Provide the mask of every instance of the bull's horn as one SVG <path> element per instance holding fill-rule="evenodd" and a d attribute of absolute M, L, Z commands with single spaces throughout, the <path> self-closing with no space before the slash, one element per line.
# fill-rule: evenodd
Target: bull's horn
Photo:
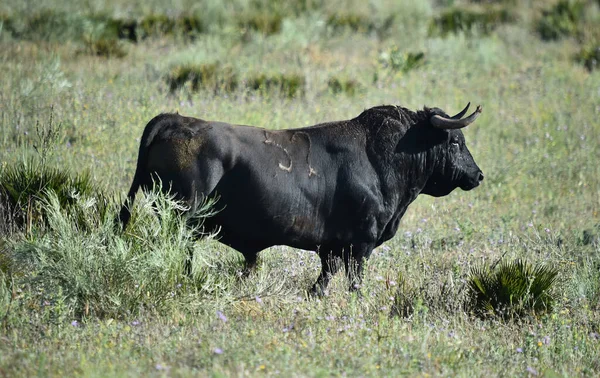
<path fill-rule="evenodd" d="M 462 118 L 467 111 L 470 105 L 470 102 L 469 102 L 464 109 L 455 115 L 450 118 L 454 119 L 458 119 Z"/>
<path fill-rule="evenodd" d="M 479 105 L 473 113 L 467 117 L 463 119 L 457 119 L 447 118 L 437 115 L 432 116 L 430 120 L 434 127 L 441 129 L 458 129 L 463 128 L 467 126 L 476 120 L 476 118 L 480 115 L 482 111 L 482 107 Z"/>

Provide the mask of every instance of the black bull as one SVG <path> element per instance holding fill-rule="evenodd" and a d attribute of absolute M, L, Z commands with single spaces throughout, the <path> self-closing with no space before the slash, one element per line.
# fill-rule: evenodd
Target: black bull
<path fill-rule="evenodd" d="M 318 252 L 322 265 L 322 270 L 313 288 L 314 293 L 322 293 L 338 266 L 331 258 L 342 257 L 352 289 L 360 283 L 363 261 L 370 256 L 372 250 L 395 235 L 401 218 L 410 204 L 421 193 L 442 197 L 458 187 L 464 190 L 474 189 L 483 179 L 483 175 L 466 146 L 464 136 L 459 129 L 473 122 L 481 112 L 481 107 L 464 119 L 468 106 L 458 114 L 450 117 L 438 108 L 428 108 L 415 112 L 396 106 L 380 106 L 365 110 L 355 119 L 326 123 L 298 129 L 274 130 L 209 121 L 173 114 L 162 114 L 149 121 L 142 136 L 135 176 L 120 218 L 125 228 L 130 216 L 129 209 L 139 188 L 150 190 L 156 177 L 160 178 L 164 190 L 170 190 L 193 208 L 206 197 L 218 196 L 218 213 L 205 221 L 205 229 L 220 229 L 219 240 L 243 254 L 248 267 L 253 267 L 261 250 L 276 245 L 284 245 Z"/>

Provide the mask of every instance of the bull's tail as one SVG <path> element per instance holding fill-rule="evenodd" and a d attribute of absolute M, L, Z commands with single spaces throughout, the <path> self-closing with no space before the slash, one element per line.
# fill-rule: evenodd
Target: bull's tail
<path fill-rule="evenodd" d="M 131 208 L 135 199 L 136 194 L 140 187 L 146 184 L 151 178 L 147 168 L 148 166 L 148 152 L 153 140 L 159 131 L 160 127 L 164 120 L 170 116 L 169 114 L 161 114 L 150 121 L 145 128 L 140 143 L 137 164 L 133 180 L 125 201 L 120 210 L 119 219 L 123 229 L 125 229 L 131 217 Z"/>

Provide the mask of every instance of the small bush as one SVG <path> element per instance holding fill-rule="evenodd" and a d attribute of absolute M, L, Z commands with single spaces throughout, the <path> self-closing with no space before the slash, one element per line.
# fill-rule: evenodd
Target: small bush
<path fill-rule="evenodd" d="M 109 58 L 113 57 L 118 58 L 124 57 L 127 53 L 123 47 L 118 40 L 114 39 L 101 38 L 96 40 L 87 40 L 85 41 L 88 53 L 92 55 L 104 57 Z"/>
<path fill-rule="evenodd" d="M 555 300 L 550 291 L 557 278 L 558 272 L 555 268 L 538 265 L 534 267 L 522 260 L 502 263 L 494 269 L 487 266 L 472 269 L 468 284 L 471 296 L 470 308 L 479 316 L 497 316 L 504 318 L 520 317 L 529 314 L 538 315 L 551 311 Z"/>
<path fill-rule="evenodd" d="M 152 14 L 143 18 L 139 23 L 140 36 L 143 38 L 148 37 L 156 37 L 172 35 L 175 29 L 175 21 L 167 16 L 163 14 Z"/>
<path fill-rule="evenodd" d="M 561 0 L 550 9 L 543 12 L 542 17 L 537 21 L 536 29 L 543 40 L 555 40 L 564 37 L 576 35 L 584 17 L 585 5 L 582 1 Z"/>
<path fill-rule="evenodd" d="M 337 13 L 329 16 L 327 20 L 327 26 L 331 28 L 334 31 L 350 30 L 357 33 L 369 33 L 374 32 L 381 37 L 387 33 L 394 23 L 395 16 L 391 15 L 380 20 L 378 19 L 372 19 L 365 15 L 353 13 Z"/>
<path fill-rule="evenodd" d="M 333 77 L 328 80 L 328 87 L 330 91 L 334 94 L 338 94 L 342 93 L 350 96 L 354 96 L 358 92 L 360 88 L 360 84 L 356 80 L 350 79 L 341 79 L 337 77 Z"/>
<path fill-rule="evenodd" d="M 379 62 L 383 68 L 396 72 L 400 71 L 405 73 L 415 69 L 419 68 L 425 64 L 425 54 L 422 52 L 406 52 L 401 50 L 397 47 L 392 47 L 392 48 L 380 54 Z"/>
<path fill-rule="evenodd" d="M 218 92 L 231 92 L 238 88 L 238 81 L 237 76 L 230 67 L 220 67 L 215 63 L 211 64 L 195 65 L 192 64 L 182 65 L 172 68 L 166 79 L 168 85 L 171 93 L 188 85 L 191 91 L 198 91 L 202 89 L 206 89 Z"/>
<path fill-rule="evenodd" d="M 42 204 L 51 192 L 55 194 L 62 208 L 66 208 L 75 203 L 76 199 L 82 196 L 98 195 L 99 191 L 92 182 L 90 176 L 86 173 L 74 175 L 67 171 L 51 168 L 44 164 L 33 161 L 29 161 L 9 166 L 3 169 L 0 173 L 0 205 L 4 217 L 12 217 L 8 219 L 1 219 L 0 221 L 5 222 L 9 221 L 14 223 L 20 228 L 30 229 L 32 225 L 41 225 L 47 223 L 47 216 L 44 212 Z"/>
<path fill-rule="evenodd" d="M 252 77 L 246 82 L 250 90 L 258 90 L 264 92 L 271 92 L 275 91 L 288 98 L 293 98 L 304 93 L 305 78 L 297 74 L 277 74 L 273 75 L 259 74 Z"/>
<path fill-rule="evenodd" d="M 491 7 L 480 9 L 454 8 L 446 11 L 431 21 L 429 27 L 429 34 L 433 36 L 438 35 L 445 36 L 451 33 L 465 32 L 469 33 L 476 29 L 484 34 L 488 34 L 501 24 L 512 22 L 515 18 L 514 15 L 505 8 Z"/>
<path fill-rule="evenodd" d="M 355 32 L 371 32 L 374 28 L 374 24 L 365 16 L 358 14 L 346 13 L 341 14 L 333 14 L 328 17 L 327 21 L 327 25 L 335 30 L 344 29 L 349 29 Z"/>
<path fill-rule="evenodd" d="M 106 22 L 105 31 L 106 29 L 106 36 L 107 38 L 111 37 L 123 40 L 127 40 L 133 42 L 138 42 L 138 21 L 134 19 L 120 19 L 110 18 L 104 22 Z"/>
<path fill-rule="evenodd" d="M 12 255 L 13 263 L 20 271 L 34 273 L 20 275 L 19 285 L 45 288 L 37 293 L 40 303 L 61 296 L 73 316 L 120 317 L 138 313 L 145 310 L 160 311 L 174 302 L 181 304 L 187 300 L 180 294 L 187 286 L 192 285 L 190 300 L 199 299 L 198 292 L 214 290 L 204 270 L 210 264 L 197 260 L 192 266 L 191 276 L 185 276 L 184 267 L 195 244 L 197 227 L 191 226 L 186 217 L 181 215 L 182 205 L 171 198 L 158 193 L 152 193 L 140 199 L 134 211 L 136 215 L 127 232 L 123 233 L 115 229 L 113 220 L 118 204 L 110 202 L 110 211 L 101 212 L 87 200 L 78 200 L 75 204 L 96 227 L 81 230 L 78 218 L 71 212 L 64 211 L 57 195 L 49 194 L 43 204 L 43 211 L 49 218 L 47 233 L 31 240 L 15 243 Z M 211 203 L 207 203 L 193 215 L 196 220 L 210 213 Z"/>
<path fill-rule="evenodd" d="M 576 61 L 585 66 L 588 71 L 592 71 L 600 67 L 600 45 L 590 47 L 581 49 L 581 50 L 575 57 Z"/>
<path fill-rule="evenodd" d="M 272 35 L 280 32 L 281 30 L 283 18 L 282 16 L 276 13 L 262 12 L 257 12 L 246 17 L 239 21 L 239 28 L 247 30 L 253 30 L 261 33 L 265 35 Z"/>

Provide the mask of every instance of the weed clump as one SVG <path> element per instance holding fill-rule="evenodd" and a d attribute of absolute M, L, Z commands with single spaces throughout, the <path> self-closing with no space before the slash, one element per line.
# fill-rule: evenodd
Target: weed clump
<path fill-rule="evenodd" d="M 550 9 L 544 11 L 542 17 L 537 21 L 536 29 L 540 36 L 544 40 L 556 40 L 563 37 L 574 36 L 578 33 L 580 25 L 584 17 L 585 5 L 582 1 L 561 0 Z"/>
<path fill-rule="evenodd" d="M 529 314 L 538 315 L 551 311 L 555 300 L 551 292 L 552 287 L 556 280 L 558 272 L 555 268 L 542 265 L 533 266 L 523 260 L 518 260 L 511 262 L 505 262 L 496 267 L 484 266 L 472 269 L 468 282 L 468 286 L 471 297 L 470 308 L 480 317 L 496 316 L 506 319 L 525 316 Z"/>
<path fill-rule="evenodd" d="M 382 19 L 378 20 L 371 19 L 370 17 L 357 13 L 343 12 L 345 13 L 336 13 L 329 15 L 326 22 L 327 26 L 334 31 L 337 32 L 345 30 L 349 30 L 356 33 L 370 33 L 375 32 L 379 36 L 383 36 L 392 26 L 396 15 L 391 15 Z"/>
<path fill-rule="evenodd" d="M 276 13 L 262 12 L 257 12 L 244 17 L 244 18 L 239 21 L 239 27 L 243 30 L 253 30 L 261 33 L 265 35 L 271 35 L 276 34 L 280 32 L 282 27 L 283 18 L 280 14 Z"/>
<path fill-rule="evenodd" d="M 360 89 L 360 85 L 357 80 L 352 79 L 333 77 L 331 77 L 328 81 L 327 85 L 329 90 L 334 94 L 338 94 L 342 93 L 350 96 L 354 96 Z"/>
<path fill-rule="evenodd" d="M 305 81 L 303 77 L 297 74 L 277 74 L 273 75 L 259 74 L 248 79 L 247 84 L 249 89 L 264 92 L 271 92 L 275 91 L 288 98 L 293 98 L 300 95 L 304 92 Z"/>
<path fill-rule="evenodd" d="M 510 11 L 503 7 L 488 7 L 480 9 L 458 8 L 450 9 L 444 12 L 430 22 L 429 29 L 430 36 L 445 36 L 449 34 L 461 32 L 470 33 L 475 30 L 487 35 L 500 25 L 514 21 L 515 17 Z"/>
<path fill-rule="evenodd" d="M 86 39 L 85 42 L 88 53 L 95 56 L 99 56 L 107 58 L 115 57 L 120 58 L 124 57 L 127 53 L 123 46 L 122 46 L 118 40 L 114 39 L 102 38 L 97 39 Z"/>
<path fill-rule="evenodd" d="M 590 72 L 600 67 L 600 45 L 597 45 L 585 48 L 582 48 L 580 52 L 576 55 L 575 60 L 586 67 L 586 69 Z"/>
<path fill-rule="evenodd" d="M 0 173 L 0 208 L 2 208 L 3 217 L 0 221 L 16 224 L 20 229 L 29 229 L 34 225 L 47 224 L 47 215 L 44 211 L 43 203 L 47 200 L 49 194 L 54 193 L 61 208 L 67 208 L 74 203 L 78 197 L 98 196 L 99 191 L 92 181 L 88 173 L 74 175 L 69 172 L 50 167 L 45 164 L 33 161 L 28 161 L 5 167 Z"/>
<path fill-rule="evenodd" d="M 188 64 L 177 66 L 172 68 L 166 79 L 170 91 L 174 92 L 189 85 L 189 90 L 194 91 L 198 91 L 202 89 L 212 90 L 216 92 L 231 92 L 238 88 L 238 81 L 237 76 L 230 67 L 219 67 L 217 63 L 205 64 L 200 65 Z"/>
<path fill-rule="evenodd" d="M 383 52 L 379 55 L 379 63 L 384 69 L 388 69 L 392 71 L 398 72 L 398 71 L 406 73 L 421 67 L 425 64 L 425 53 L 420 51 L 414 52 L 410 52 L 403 51 L 395 46 Z"/>

